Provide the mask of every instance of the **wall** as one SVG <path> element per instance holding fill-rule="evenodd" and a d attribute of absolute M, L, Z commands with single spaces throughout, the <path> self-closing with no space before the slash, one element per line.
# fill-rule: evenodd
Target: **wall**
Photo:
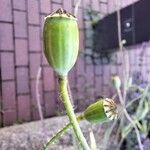
<path fill-rule="evenodd" d="M 42 32 L 44 17 L 52 11 L 62 7 L 68 11 L 73 13 L 76 0 L 11 0 L 1 0 L 0 4 L 0 73 L 0 124 L 3 126 L 39 119 L 39 115 L 36 100 L 35 85 L 37 73 L 40 65 L 42 69 L 39 88 L 40 90 L 40 98 L 43 111 L 44 117 L 50 117 L 56 115 L 63 114 L 63 107 L 56 88 L 57 84 L 55 75 L 47 63 L 43 54 L 42 37 Z M 74 100 L 74 107 L 76 111 L 80 111 L 90 103 L 96 99 L 94 98 L 100 95 L 111 96 L 113 92 L 110 82 L 111 76 L 113 74 L 120 74 L 122 71 L 121 61 L 118 52 L 117 55 L 117 65 L 108 65 L 100 66 L 102 65 L 95 66 L 91 64 L 87 64 L 83 54 L 85 47 L 85 42 L 86 18 L 85 14 L 90 4 L 93 10 L 100 12 L 103 16 L 114 11 L 115 7 L 112 1 L 103 0 L 83 0 L 79 8 L 78 15 L 78 20 L 80 31 L 80 55 L 74 68 L 70 73 L 69 77 L 70 81 L 70 85 Z M 134 70 L 137 63 L 133 58 L 138 57 L 141 50 L 139 45 L 136 51 L 130 50 L 130 58 L 132 65 L 131 70 Z M 147 61 L 145 66 L 149 65 L 150 56 L 149 49 L 148 47 L 145 56 Z M 127 4 L 132 1 L 127 0 L 126 3 Z M 122 6 L 124 6 L 123 2 Z"/>
<path fill-rule="evenodd" d="M 39 119 L 38 111 L 36 102 L 35 85 L 36 80 L 36 76 L 39 66 L 43 67 L 41 75 L 39 89 L 40 87 L 40 98 L 44 116 L 47 117 L 53 116 L 57 114 L 61 114 L 63 110 L 62 105 L 58 97 L 59 97 L 56 91 L 56 84 L 55 75 L 51 69 L 48 65 L 43 54 L 42 37 L 42 32 L 44 17 L 52 11 L 62 7 L 68 11 L 73 13 L 74 7 L 76 1 L 70 0 L 5 0 L 1 0 L 0 3 L 0 69 L 0 122 L 1 126 L 3 126 L 15 123 Z M 70 74 L 71 88 L 76 95 L 77 91 L 77 87 L 76 83 L 80 83 L 79 82 L 76 75 L 78 74 L 84 73 L 84 69 L 85 65 L 82 59 L 79 59 L 77 65 L 79 67 L 75 67 Z M 79 9 L 78 17 L 79 21 L 80 33 L 80 49 L 84 49 L 84 23 L 83 12 L 89 2 L 90 1 L 83 1 Z M 97 8 L 98 1 L 93 1 L 92 7 Z M 76 105 L 77 103 L 76 99 L 75 101 Z"/>

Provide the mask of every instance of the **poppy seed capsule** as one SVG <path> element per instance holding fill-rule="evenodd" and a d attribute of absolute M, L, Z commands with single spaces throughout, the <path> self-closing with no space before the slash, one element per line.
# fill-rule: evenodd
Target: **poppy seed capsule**
<path fill-rule="evenodd" d="M 79 34 L 77 22 L 75 17 L 64 10 L 62 9 L 58 9 L 57 11 L 47 16 L 45 20 L 44 28 L 43 32 L 44 46 L 44 52 L 46 57 L 49 64 L 59 76 L 66 76 L 71 69 L 74 65 L 77 59 L 79 44 Z"/>
<path fill-rule="evenodd" d="M 83 118 L 92 123 L 99 123 L 108 122 L 106 121 L 117 119 L 117 113 L 118 115 L 117 107 L 113 100 L 111 99 L 105 98 L 107 99 L 101 99 L 96 102 L 95 103 L 90 105 L 84 112 L 83 114 Z"/>

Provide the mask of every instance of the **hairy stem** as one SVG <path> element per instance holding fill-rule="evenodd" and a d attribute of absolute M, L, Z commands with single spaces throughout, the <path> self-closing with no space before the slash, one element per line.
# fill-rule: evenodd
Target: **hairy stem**
<path fill-rule="evenodd" d="M 136 125 L 128 113 L 125 107 L 125 106 L 122 94 L 121 95 L 121 90 L 119 89 L 117 89 L 117 91 L 119 98 L 120 101 L 123 106 L 123 111 L 126 117 L 133 126 L 135 130 L 138 142 L 140 150 L 143 150 L 143 148 L 141 140 L 139 131 Z"/>
<path fill-rule="evenodd" d="M 72 125 L 73 124 L 69 123 L 67 124 L 61 129 L 50 139 L 48 141 L 44 147 L 44 150 L 48 150 L 50 145 L 52 144 L 57 140 L 66 132 L 68 132 L 66 131 L 72 127 Z M 77 121 L 79 122 L 84 119 L 82 114 L 77 117 Z"/>
<path fill-rule="evenodd" d="M 129 121 L 130 121 L 134 128 L 136 133 L 138 142 L 140 149 L 140 150 L 144 150 L 143 147 L 141 140 L 139 131 L 136 125 L 128 113 L 126 109 L 124 109 L 125 116 L 126 116 Z"/>
<path fill-rule="evenodd" d="M 59 88 L 60 92 L 65 108 L 71 124 L 72 124 L 73 128 L 77 138 L 81 145 L 84 150 L 90 150 L 90 149 L 86 141 L 85 137 L 84 137 L 82 132 L 79 126 L 79 124 L 73 109 L 73 107 L 70 101 L 70 100 L 67 88 L 68 84 L 68 82 L 67 77 L 59 77 L 59 81 L 58 79 L 59 84 Z"/>
<path fill-rule="evenodd" d="M 62 136 L 68 129 L 72 127 L 72 125 L 73 124 L 69 123 L 68 124 L 55 134 L 47 143 L 44 147 L 44 150 L 49 150 L 49 146 L 52 144 Z"/>

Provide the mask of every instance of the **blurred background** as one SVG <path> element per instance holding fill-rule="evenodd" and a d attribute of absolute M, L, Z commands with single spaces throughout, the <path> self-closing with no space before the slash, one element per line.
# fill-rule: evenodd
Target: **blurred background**
<path fill-rule="evenodd" d="M 77 15 L 80 33 L 80 50 L 78 59 L 76 64 L 69 74 L 70 86 L 72 93 L 75 112 L 78 112 L 83 110 L 98 97 L 112 97 L 116 93 L 111 81 L 112 76 L 118 75 L 123 83 L 123 71 L 126 70 L 126 74 L 132 78 L 132 83 L 141 87 L 141 88 L 145 88 L 149 81 L 150 65 L 150 46 L 149 42 L 150 36 L 150 19 L 148 18 L 150 13 L 150 0 L 145 0 L 81 0 Z M 36 97 L 36 80 L 38 71 L 41 67 L 41 74 L 39 79 L 40 101 L 44 118 L 48 118 L 65 114 L 63 106 L 59 97 L 57 86 L 56 76 L 48 64 L 43 53 L 42 33 L 44 21 L 44 17 L 53 11 L 55 11 L 59 8 L 63 8 L 69 12 L 74 14 L 74 10 L 77 0 L 0 0 L 0 125 L 1 127 L 40 119 Z M 117 10 L 120 9 L 121 40 L 122 46 L 121 48 L 123 52 L 121 54 L 119 48 Z M 136 89 L 130 91 L 128 97 L 132 99 L 138 96 L 140 92 Z"/>

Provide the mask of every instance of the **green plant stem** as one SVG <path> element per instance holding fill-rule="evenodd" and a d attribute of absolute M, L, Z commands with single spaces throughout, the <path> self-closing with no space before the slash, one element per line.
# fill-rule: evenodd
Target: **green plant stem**
<path fill-rule="evenodd" d="M 135 101 L 140 100 L 141 97 L 142 99 L 143 94 L 141 94 L 141 95 L 133 99 L 126 105 L 126 109 L 132 105 Z"/>
<path fill-rule="evenodd" d="M 111 141 L 109 140 L 113 130 L 117 123 L 117 119 L 116 121 L 114 121 L 112 125 L 111 124 L 110 128 L 108 128 L 104 135 L 103 140 L 102 144 L 103 142 L 102 147 L 103 150 L 107 150 L 108 149 L 107 145 L 108 147 L 108 141 Z"/>
<path fill-rule="evenodd" d="M 67 88 L 68 84 L 68 82 L 67 77 L 59 77 L 59 81 L 58 79 L 59 84 L 59 88 L 60 92 L 65 108 L 71 124 L 72 124 L 73 128 L 77 138 L 81 145 L 84 150 L 90 150 L 90 149 L 86 141 L 85 137 L 84 137 L 82 132 L 79 126 L 79 124 L 77 120 L 76 116 L 74 112 L 72 104 L 71 104 Z"/>
<path fill-rule="evenodd" d="M 139 144 L 140 150 L 144 150 L 143 147 L 141 140 L 139 131 L 136 125 L 128 113 L 126 109 L 124 109 L 125 116 L 126 116 L 129 121 L 130 121 L 134 128 L 137 135 L 137 139 Z"/>
<path fill-rule="evenodd" d="M 120 89 L 117 89 L 117 91 L 119 98 L 120 101 L 123 106 L 123 111 L 126 117 L 133 126 L 135 130 L 137 137 L 138 142 L 140 149 L 141 150 L 143 150 L 143 148 L 141 140 L 139 131 L 135 123 L 130 116 L 127 111 L 125 107 L 125 106 L 122 94 Z"/>
<path fill-rule="evenodd" d="M 48 150 L 50 145 L 52 144 L 57 140 L 66 132 L 68 132 L 66 131 L 72 127 L 72 125 L 73 124 L 69 123 L 67 124 L 61 129 L 50 139 L 48 141 L 44 147 L 44 150 Z M 84 119 L 82 115 L 82 114 L 77 117 L 78 122 L 79 122 Z"/>
<path fill-rule="evenodd" d="M 73 124 L 69 123 L 68 124 L 55 134 L 47 143 L 44 147 L 44 150 L 49 150 L 49 146 L 52 144 L 62 136 L 68 129 L 72 127 L 72 125 Z"/>

